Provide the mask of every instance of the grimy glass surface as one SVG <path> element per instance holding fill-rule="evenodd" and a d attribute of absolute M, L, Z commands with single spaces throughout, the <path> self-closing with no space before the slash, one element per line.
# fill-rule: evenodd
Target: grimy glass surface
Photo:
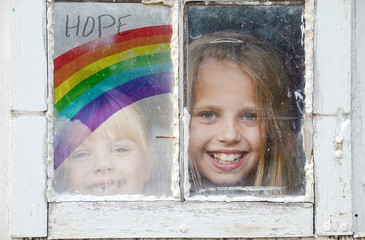
<path fill-rule="evenodd" d="M 304 165 L 305 161 L 300 130 L 303 124 L 304 88 L 304 32 L 303 6 L 213 6 L 193 5 L 188 8 L 188 48 L 187 73 L 188 77 L 187 108 L 190 114 L 189 145 L 189 170 L 192 195 L 223 194 L 232 195 L 247 194 L 260 195 L 303 194 L 305 181 L 304 176 Z"/>
<path fill-rule="evenodd" d="M 170 53 L 170 44 L 172 32 L 170 9 L 162 6 L 146 6 L 141 4 L 115 3 L 56 2 L 54 10 L 54 114 L 55 118 L 54 139 L 54 162 L 55 174 L 54 187 L 56 192 L 62 194 L 102 195 L 139 194 L 161 196 L 170 195 L 171 164 L 173 144 L 171 139 L 162 137 L 172 135 L 172 103 L 171 99 L 172 79 L 172 65 Z"/>

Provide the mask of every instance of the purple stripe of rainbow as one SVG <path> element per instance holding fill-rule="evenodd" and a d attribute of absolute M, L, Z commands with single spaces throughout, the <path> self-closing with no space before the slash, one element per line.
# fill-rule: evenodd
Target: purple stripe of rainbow
<path fill-rule="evenodd" d="M 109 90 L 108 94 L 111 94 L 115 99 L 107 103 L 103 103 L 104 107 L 112 107 L 114 113 L 136 101 L 149 97 L 157 95 L 171 92 L 172 86 L 172 75 L 171 71 L 166 73 L 162 73 L 144 76 L 138 78 L 131 81 L 126 84 L 121 85 L 113 89 Z M 54 168 L 57 169 L 62 162 L 78 147 L 69 143 L 69 139 L 64 139 L 64 141 L 59 143 L 55 146 L 54 159 Z M 102 109 L 100 109 L 91 113 L 87 117 L 80 120 L 93 131 L 102 123 L 112 115 L 106 116 Z M 56 134 L 55 139 L 62 139 L 62 136 L 57 136 L 64 133 L 62 130 Z M 114 101 L 122 102 L 124 106 L 117 104 L 113 104 Z M 101 101 L 102 98 L 97 98 L 93 101 Z M 87 138 L 86 134 L 80 143 Z M 78 119 L 76 117 L 72 120 Z"/>

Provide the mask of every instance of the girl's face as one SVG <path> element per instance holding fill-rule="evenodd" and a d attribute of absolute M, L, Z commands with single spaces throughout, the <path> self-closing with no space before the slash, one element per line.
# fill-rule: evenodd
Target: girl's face
<path fill-rule="evenodd" d="M 233 62 L 226 60 L 205 59 L 200 65 L 198 69 L 194 92 L 194 101 L 191 112 L 190 133 L 190 154 L 199 171 L 207 178 L 217 185 L 233 185 L 237 184 L 250 174 L 256 167 L 259 161 L 263 134 L 259 129 L 257 117 L 257 107 L 252 84 L 252 79 Z"/>
<path fill-rule="evenodd" d="M 129 194 L 142 193 L 147 173 L 145 170 L 145 157 L 139 146 L 132 140 L 122 137 L 114 137 L 116 138 L 96 136 L 92 139 L 88 138 L 74 151 L 66 161 L 66 169 L 69 187 L 75 192 L 83 194 L 94 195 Z"/>

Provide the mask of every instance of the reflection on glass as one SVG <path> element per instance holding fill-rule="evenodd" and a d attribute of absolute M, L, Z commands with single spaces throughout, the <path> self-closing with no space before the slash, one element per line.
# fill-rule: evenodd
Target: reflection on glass
<path fill-rule="evenodd" d="M 281 56 L 270 43 L 259 38 L 235 31 L 224 30 L 198 36 L 188 47 L 188 108 L 191 116 L 189 133 L 190 173 L 191 190 L 193 194 L 301 194 L 303 190 L 303 152 L 299 130 L 302 123 L 301 103 L 296 102 L 293 85 L 294 80 L 289 77 Z"/>
<path fill-rule="evenodd" d="M 170 43 L 172 32 L 170 12 L 169 8 L 158 6 L 145 6 L 141 4 L 69 3 L 55 3 L 54 113 L 55 117 L 54 142 L 54 158 L 55 178 L 54 185 L 56 193 L 65 193 L 89 195 L 144 194 L 152 194 L 157 196 L 170 195 L 169 187 L 171 171 L 172 141 L 158 141 L 155 136 L 172 135 L 172 103 L 170 94 L 172 87 L 172 65 L 170 53 Z M 148 22 L 139 20 L 149 14 L 152 14 Z"/>

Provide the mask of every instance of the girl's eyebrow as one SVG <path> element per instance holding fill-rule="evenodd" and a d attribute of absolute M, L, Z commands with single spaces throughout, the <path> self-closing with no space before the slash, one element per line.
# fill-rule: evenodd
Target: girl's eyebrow
<path fill-rule="evenodd" d="M 214 105 L 203 105 L 201 106 L 194 106 L 193 105 L 192 110 L 197 110 L 214 111 L 218 111 L 222 108 Z M 266 110 L 268 109 L 260 108 L 259 108 L 255 106 L 243 106 L 241 109 L 241 111 L 248 111 L 253 112 Z"/>
<path fill-rule="evenodd" d="M 268 109 L 265 108 L 260 108 L 255 105 L 248 105 L 250 106 L 244 105 L 241 109 L 241 111 L 253 111 L 251 112 L 264 111 Z"/>
<path fill-rule="evenodd" d="M 192 110 L 199 110 L 212 111 L 216 111 L 220 109 L 220 108 L 214 105 L 207 105 L 199 106 L 197 107 L 193 105 Z"/>

